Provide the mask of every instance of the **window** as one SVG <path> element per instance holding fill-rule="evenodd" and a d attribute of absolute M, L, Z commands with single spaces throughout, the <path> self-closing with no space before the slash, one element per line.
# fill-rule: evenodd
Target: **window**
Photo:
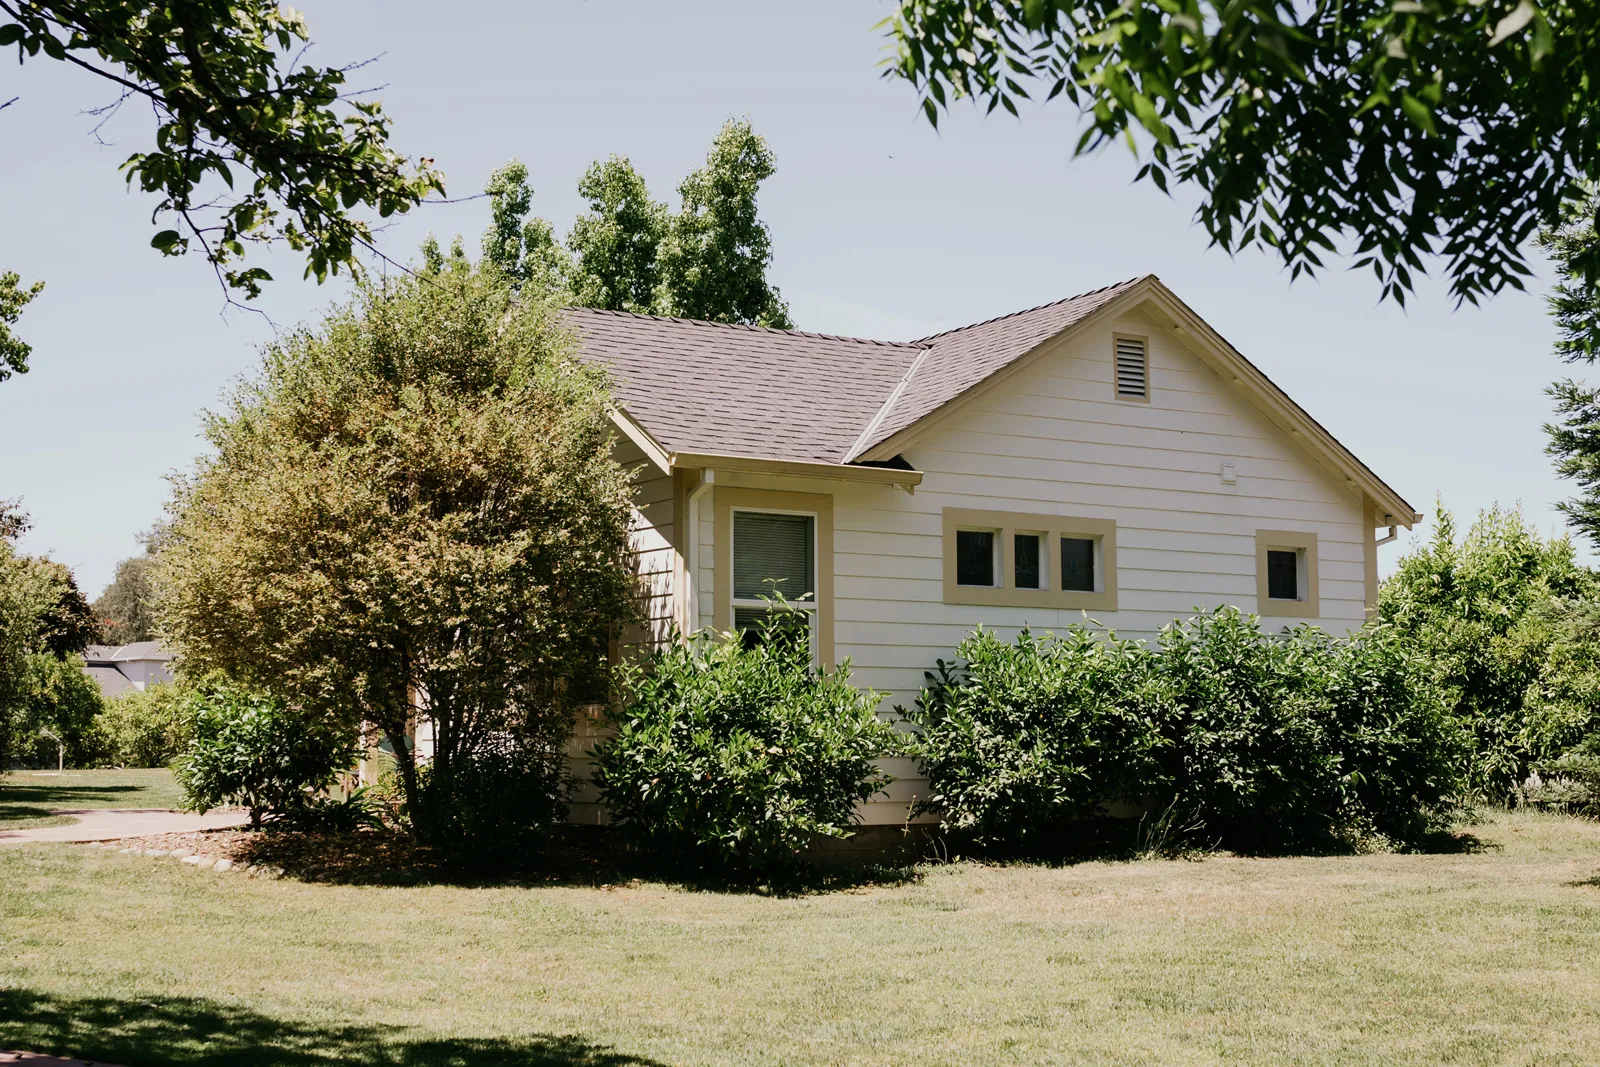
<path fill-rule="evenodd" d="M 815 662 L 830 669 L 833 664 L 833 496 L 826 494 L 797 493 L 717 484 L 710 498 L 714 529 L 712 539 L 714 566 L 702 586 L 713 608 L 712 626 L 719 632 L 755 633 L 743 640 L 758 640 L 761 621 L 804 628 Z M 796 615 L 771 619 L 769 599 L 780 593 Z"/>
<path fill-rule="evenodd" d="M 1256 536 L 1257 614 L 1264 616 L 1286 616 L 1317 619 L 1320 615 L 1317 536 L 1313 532 L 1258 530 Z"/>
<path fill-rule="evenodd" d="M 1268 599 L 1296 601 L 1300 599 L 1299 586 L 1300 553 L 1296 551 L 1269 549 L 1267 553 L 1268 589 Z"/>
<path fill-rule="evenodd" d="M 1044 588 L 1041 553 L 1041 543 L 1044 539 L 1043 535 L 1034 533 L 1018 533 L 1013 536 L 1014 581 L 1016 589 L 1037 589 Z"/>
<path fill-rule="evenodd" d="M 1094 562 L 1095 550 L 1095 539 L 1063 536 L 1060 541 L 1062 585 L 1063 591 L 1092 592 L 1096 591 Z"/>
<path fill-rule="evenodd" d="M 1121 399 L 1149 400 L 1149 366 L 1147 342 L 1145 338 L 1120 335 L 1114 335 L 1114 375 L 1116 396 Z"/>
<path fill-rule="evenodd" d="M 957 583 L 961 585 L 992 588 L 998 584 L 995 580 L 995 555 L 996 539 L 993 531 L 959 530 L 956 535 Z"/>
<path fill-rule="evenodd" d="M 782 620 L 770 620 L 773 625 L 803 628 L 809 633 L 811 628 L 810 614 L 817 602 L 815 574 L 815 517 L 810 515 L 738 510 L 732 514 L 732 585 L 734 629 L 742 633 L 747 644 L 760 640 L 772 611 L 783 611 Z M 780 598 L 787 604 L 787 612 L 776 603 Z"/>
<path fill-rule="evenodd" d="M 949 508 L 943 510 L 944 603 L 959 604 L 1114 611 L 1117 606 L 1116 555 L 1116 523 L 1111 520 Z"/>

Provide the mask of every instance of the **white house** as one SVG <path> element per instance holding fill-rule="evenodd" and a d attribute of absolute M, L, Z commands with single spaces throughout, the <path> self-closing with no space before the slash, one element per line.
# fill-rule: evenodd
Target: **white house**
<path fill-rule="evenodd" d="M 110 697 L 133 690 L 144 690 L 150 685 L 174 680 L 171 665 L 173 657 L 158 641 L 145 641 L 118 646 L 90 645 L 83 653 L 85 662 L 84 671 L 97 682 L 103 696 Z"/>
<path fill-rule="evenodd" d="M 888 693 L 885 708 L 913 701 L 929 670 L 979 624 L 1010 634 L 1025 626 L 1058 630 L 1089 616 L 1127 636 L 1146 636 L 1195 609 L 1232 604 L 1272 622 L 1309 621 L 1340 634 L 1360 625 L 1376 599 L 1379 532 L 1419 520 L 1413 508 L 1161 283 L 1148 276 L 912 342 L 893 343 L 585 309 L 568 311 L 585 359 L 608 366 L 616 378 L 617 455 L 635 472 L 637 565 L 648 587 L 649 626 L 628 639 L 637 645 L 661 640 L 672 628 L 729 630 L 753 623 L 774 588 L 805 612 L 818 662 L 852 661 L 856 683 Z M 864 807 L 865 823 L 901 823 L 923 784 L 908 761 L 889 795 Z M 577 819 L 604 818 L 589 795 L 573 809 Z"/>

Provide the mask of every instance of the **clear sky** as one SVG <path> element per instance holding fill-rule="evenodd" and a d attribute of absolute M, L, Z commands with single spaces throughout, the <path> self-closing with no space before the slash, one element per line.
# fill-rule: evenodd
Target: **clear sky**
<path fill-rule="evenodd" d="M 633 158 L 657 198 L 676 202 L 675 184 L 701 160 L 724 118 L 748 113 L 779 159 L 760 206 L 775 238 L 774 274 L 800 328 L 903 340 L 1154 272 L 1420 510 L 1431 513 L 1436 492 L 1459 514 L 1516 500 L 1544 528 L 1560 523 L 1550 504 L 1568 493 L 1544 457 L 1545 384 L 1566 371 L 1550 354 L 1553 332 L 1542 297 L 1546 277 L 1481 309 L 1453 310 L 1441 284 L 1427 283 L 1407 309 L 1377 304 L 1373 278 L 1342 271 L 1292 285 L 1277 263 L 1255 253 L 1231 260 L 1190 223 L 1195 200 L 1130 183 L 1137 166 L 1123 149 L 1072 161 L 1076 117 L 1069 105 L 985 118 L 964 106 L 936 133 L 919 117 L 910 87 L 879 78 L 882 40 L 870 29 L 887 8 L 859 0 L 800 4 L 592 2 L 569 0 L 441 5 L 410 0 L 300 0 L 324 65 L 382 56 L 354 79 L 379 87 L 400 149 L 436 159 L 455 197 L 479 191 L 491 169 L 514 156 L 529 165 L 537 210 L 564 232 L 580 206 L 574 183 L 591 161 L 616 152 Z M 259 302 L 263 316 L 224 311 L 219 286 L 201 259 L 163 259 L 148 246 L 152 197 L 125 189 L 117 164 L 149 143 L 150 117 L 131 105 L 94 139 L 86 111 L 112 99 L 109 85 L 42 57 L 21 66 L 0 57 L 0 99 L 22 98 L 0 113 L 0 267 L 49 284 L 19 326 L 35 349 L 30 373 L 0 384 L 0 498 L 20 498 L 36 523 L 24 546 L 68 562 L 93 597 L 163 509 L 169 472 L 186 467 L 202 446 L 200 412 L 251 366 L 271 332 L 312 318 L 344 288 L 303 282 L 291 257 L 262 259 L 278 278 Z M 465 234 L 474 253 L 489 214 L 482 200 L 422 208 L 382 233 L 382 248 L 397 259 L 410 259 L 424 233 Z M 1387 571 L 1409 538 L 1383 553 Z"/>

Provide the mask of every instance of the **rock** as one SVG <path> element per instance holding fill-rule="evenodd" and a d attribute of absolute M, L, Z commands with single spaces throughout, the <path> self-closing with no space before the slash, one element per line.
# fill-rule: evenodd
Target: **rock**
<path fill-rule="evenodd" d="M 221 859 L 215 862 L 213 869 L 219 872 L 227 871 L 234 868 L 234 862 L 228 859 Z"/>
<path fill-rule="evenodd" d="M 201 869 L 207 869 L 211 867 L 214 861 L 208 857 L 197 855 L 190 855 L 182 859 L 183 863 L 197 867 Z"/>
<path fill-rule="evenodd" d="M 169 855 L 169 850 L 150 848 L 144 850 L 143 855 L 155 858 L 162 858 Z"/>
<path fill-rule="evenodd" d="M 184 848 L 179 848 L 171 851 L 171 857 L 180 859 L 192 856 L 194 853 L 192 849 Z"/>
<path fill-rule="evenodd" d="M 119 854 L 130 854 L 138 852 L 138 849 L 131 847 L 125 847 L 118 850 Z"/>

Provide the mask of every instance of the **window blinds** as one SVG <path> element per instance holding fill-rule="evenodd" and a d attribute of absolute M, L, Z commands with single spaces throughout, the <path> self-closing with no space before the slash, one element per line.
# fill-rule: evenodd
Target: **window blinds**
<path fill-rule="evenodd" d="M 780 594 L 790 602 L 815 600 L 814 561 L 814 520 L 812 516 L 736 511 L 733 516 L 733 597 L 737 600 L 753 600 Z"/>

